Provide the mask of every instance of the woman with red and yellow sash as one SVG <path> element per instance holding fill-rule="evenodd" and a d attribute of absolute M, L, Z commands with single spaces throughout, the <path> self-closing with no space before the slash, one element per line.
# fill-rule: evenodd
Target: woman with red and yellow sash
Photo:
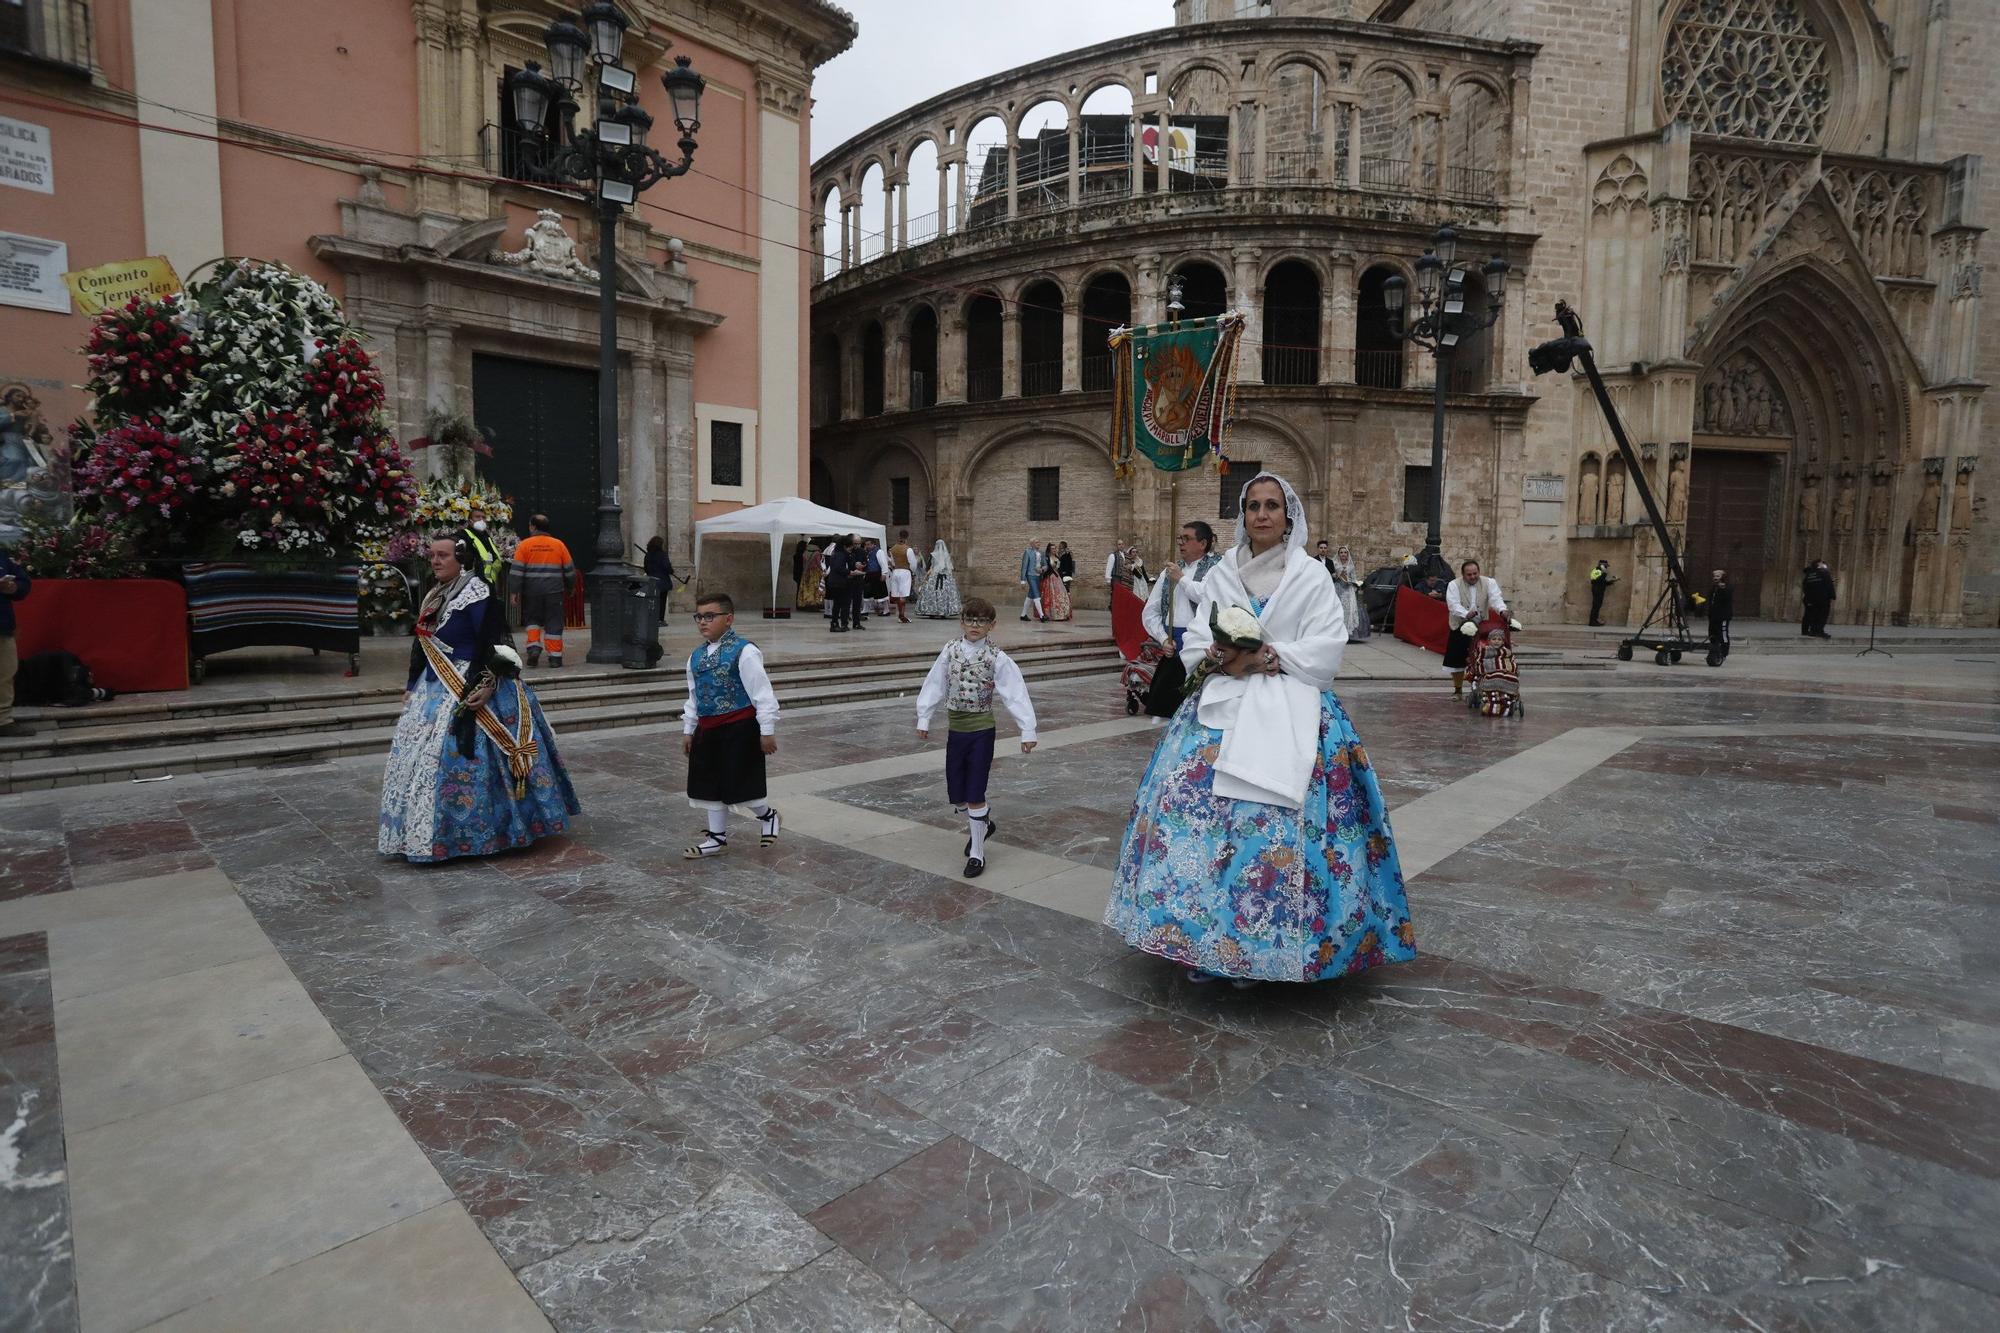
<path fill-rule="evenodd" d="M 508 640 L 504 606 L 477 572 L 464 538 L 446 535 L 432 539 L 429 556 L 435 583 L 423 601 L 411 656 L 409 684 L 383 779 L 377 850 L 419 863 L 490 854 L 563 832 L 580 807 L 559 758 L 552 733 L 531 690 L 519 679 L 519 663 Z"/>

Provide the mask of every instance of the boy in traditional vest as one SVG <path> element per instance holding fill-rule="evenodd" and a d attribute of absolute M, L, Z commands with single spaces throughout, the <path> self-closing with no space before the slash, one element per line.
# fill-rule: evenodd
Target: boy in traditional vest
<path fill-rule="evenodd" d="M 705 837 L 683 850 L 686 860 L 718 856 L 727 849 L 727 809 L 732 805 L 746 806 L 758 821 L 761 847 L 774 844 L 782 826 L 778 812 L 767 803 L 765 757 L 776 752 L 775 728 L 780 710 L 758 647 L 737 635 L 733 628 L 733 600 L 725 593 L 700 596 L 695 617 L 704 643 L 691 654 L 687 667 L 688 698 L 683 711 L 683 749 L 688 758 L 688 803 L 707 812 Z"/>
<path fill-rule="evenodd" d="M 976 597 L 966 599 L 961 617 L 962 637 L 945 646 L 928 675 L 917 700 L 917 731 L 920 739 L 927 739 L 933 715 L 941 704 L 947 707 L 949 734 L 946 756 L 948 800 L 968 817 L 971 835 L 965 847 L 967 879 L 983 874 L 985 841 L 998 830 L 985 797 L 997 734 L 993 706 L 996 695 L 1007 708 L 1020 731 L 1022 753 L 1032 752 L 1036 745 L 1036 719 L 1023 677 L 1015 662 L 987 640 L 997 616 L 992 603 Z"/>

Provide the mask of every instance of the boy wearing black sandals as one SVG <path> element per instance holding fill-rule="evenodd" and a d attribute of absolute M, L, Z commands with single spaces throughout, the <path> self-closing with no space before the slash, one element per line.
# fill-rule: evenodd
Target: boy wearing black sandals
<path fill-rule="evenodd" d="M 927 740 L 932 717 L 940 705 L 947 707 L 949 734 L 946 756 L 948 799 L 967 816 L 971 833 L 965 848 L 965 877 L 974 879 L 984 873 L 985 840 L 998 830 L 985 797 L 997 734 L 993 706 L 996 695 L 1009 711 L 1020 730 L 1022 753 L 1032 752 L 1036 745 L 1036 717 L 1019 667 L 987 639 L 997 618 L 992 603 L 975 597 L 966 599 L 961 616 L 962 637 L 946 645 L 926 678 L 917 702 L 917 734 Z"/>
<path fill-rule="evenodd" d="M 721 593 L 700 596 L 695 617 L 704 644 L 691 654 L 687 667 L 688 698 L 683 711 L 683 749 L 688 758 L 687 792 L 689 804 L 706 812 L 706 836 L 683 850 L 685 859 L 699 859 L 721 855 L 728 848 L 727 816 L 730 805 L 746 806 L 759 823 L 760 846 L 772 846 L 782 826 L 778 812 L 768 804 L 765 757 L 776 752 L 775 728 L 780 709 L 759 648 L 733 632 L 733 599 Z"/>

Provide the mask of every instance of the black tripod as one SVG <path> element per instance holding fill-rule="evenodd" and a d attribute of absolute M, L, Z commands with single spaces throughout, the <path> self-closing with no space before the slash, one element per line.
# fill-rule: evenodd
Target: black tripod
<path fill-rule="evenodd" d="M 1620 661 L 1632 661 L 1636 647 L 1651 650 L 1658 665 L 1679 664 L 1684 653 L 1700 649 L 1690 633 L 1685 615 L 1689 590 L 1678 552 L 1597 367 L 1591 343 L 1583 337 L 1580 318 L 1564 301 L 1556 302 L 1556 319 L 1565 336 L 1535 347 L 1528 356 L 1533 374 L 1569 372 L 1573 361 L 1580 362 L 1624 463 L 1629 480 L 1634 484 L 1665 556 L 1666 578 L 1658 599 L 1637 632 L 1621 641 L 1615 653 Z"/>

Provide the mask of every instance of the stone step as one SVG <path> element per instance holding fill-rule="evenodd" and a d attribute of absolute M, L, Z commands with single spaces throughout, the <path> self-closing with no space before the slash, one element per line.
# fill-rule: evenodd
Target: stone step
<path fill-rule="evenodd" d="M 60 752 L 41 757 L 0 760 L 0 793 L 153 778 L 195 772 L 317 762 L 351 755 L 386 754 L 394 733 L 395 710 L 362 719 L 343 709 L 339 726 L 281 734 L 213 735 L 204 739 L 160 735 L 147 745 Z M 663 700 L 636 710 L 628 700 L 598 701 L 556 708 L 539 691 L 552 726 L 560 735 L 668 722 L 679 716 L 680 702 Z M 913 695 L 923 682 L 921 673 L 859 684 L 849 672 L 833 687 L 822 682 L 785 691 L 784 708 L 790 712 Z M 1115 654 L 1107 661 L 1092 652 L 1090 662 L 1044 662 L 1022 670 L 1029 680 L 1115 680 L 1118 664 Z"/>
<path fill-rule="evenodd" d="M 381 702 L 400 705 L 401 681 L 386 681 L 373 687 L 310 687 L 244 694 L 164 700 L 148 695 L 131 696 L 85 709 L 17 708 L 16 719 L 63 731 L 107 727 L 130 728 L 188 719 L 344 709 Z M 574 665 L 559 669 L 535 668 L 528 673 L 532 684 L 547 701 L 605 689 L 648 691 L 681 688 L 684 679 L 678 669 L 664 667 L 642 672 L 613 667 Z M 936 656 L 936 649 L 917 652 L 888 652 L 866 659 L 831 656 L 770 659 L 773 679 L 816 679 L 830 670 L 849 675 L 927 669 Z M 1008 651 L 1022 664 L 1116 653 L 1109 644 L 1042 644 Z M 0 758 L 10 753 L 7 742 L 0 742 Z"/>
<path fill-rule="evenodd" d="M 366 697 L 344 696 L 337 706 L 202 715 L 64 727 L 0 741 L 0 761 L 25 761 L 107 751 L 137 752 L 155 746 L 213 743 L 290 734 L 325 732 L 393 724 L 401 708 L 401 690 L 373 691 Z M 551 672 L 532 673 L 531 679 L 546 714 L 560 725 L 573 715 L 616 714 L 641 724 L 677 716 L 686 698 L 684 677 L 676 671 L 651 671 L 550 687 Z M 772 682 L 789 708 L 795 699 L 817 698 L 827 680 L 838 679 L 845 699 L 890 697 L 919 690 L 931 658 L 925 657 L 919 670 L 916 663 L 855 666 L 850 662 L 839 674 L 788 669 L 772 671 Z M 1059 679 L 1074 673 L 1115 671 L 1120 663 L 1115 653 L 1093 650 L 1024 655 L 1021 668 L 1028 679 Z"/>

